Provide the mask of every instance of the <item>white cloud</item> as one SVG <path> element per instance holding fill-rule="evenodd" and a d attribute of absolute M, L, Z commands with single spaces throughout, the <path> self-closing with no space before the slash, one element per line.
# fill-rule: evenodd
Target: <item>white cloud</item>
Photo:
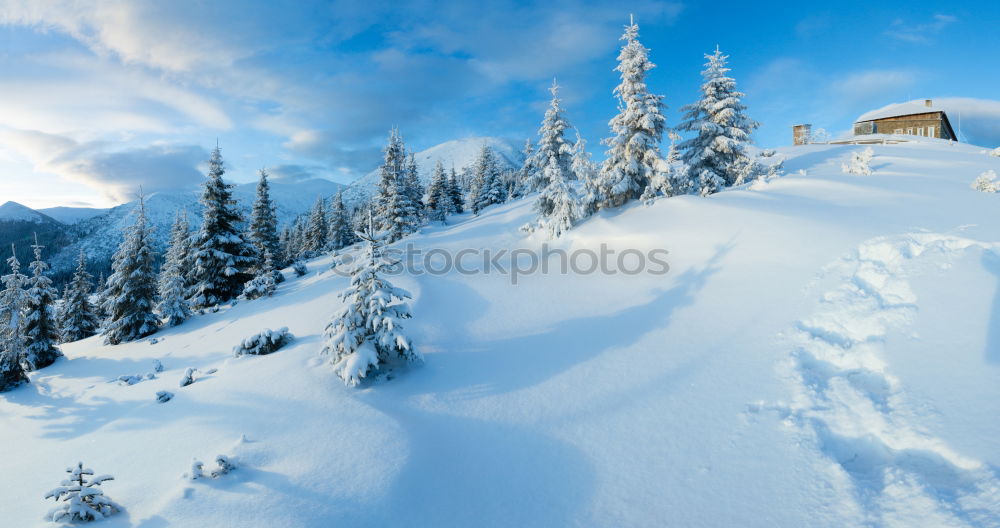
<path fill-rule="evenodd" d="M 929 43 L 931 39 L 939 34 L 948 26 L 954 23 L 958 20 L 955 16 L 943 14 L 934 14 L 930 21 L 916 24 L 907 22 L 899 18 L 895 19 L 885 33 L 889 37 L 899 40 L 912 43 Z"/>
<path fill-rule="evenodd" d="M 79 142 L 67 137 L 31 130 L 18 130 L 8 129 L 0 131 L 0 142 L 7 149 L 17 152 L 34 165 L 36 171 L 52 174 L 99 189 L 109 198 L 119 203 L 134 199 L 140 186 L 147 192 L 191 186 L 198 183 L 202 177 L 198 167 L 209 155 L 202 147 L 187 145 L 159 144 L 115 150 L 112 145 L 101 141 Z"/>
<path fill-rule="evenodd" d="M 911 87 L 916 83 L 918 76 L 914 71 L 896 69 L 886 69 L 882 70 L 869 70 L 850 74 L 835 81 L 832 87 L 834 92 L 850 103 L 872 100 L 890 94 L 897 93 L 901 90 Z"/>

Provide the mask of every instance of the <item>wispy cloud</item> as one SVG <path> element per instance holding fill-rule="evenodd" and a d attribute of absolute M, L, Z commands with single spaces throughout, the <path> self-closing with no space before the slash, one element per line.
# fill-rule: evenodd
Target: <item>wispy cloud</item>
<path fill-rule="evenodd" d="M 0 140 L 5 146 L 18 152 L 34 165 L 36 170 L 61 176 L 68 180 L 87 184 L 102 190 L 105 195 L 119 203 L 133 199 L 141 186 L 146 193 L 192 186 L 201 181 L 202 175 L 199 166 L 208 158 L 208 152 L 200 146 L 168 144 L 155 144 L 139 147 L 116 149 L 114 145 L 103 141 L 79 142 L 67 137 L 31 130 L 19 130 L 10 129 L 0 131 Z"/>
<path fill-rule="evenodd" d="M 913 23 L 905 21 L 900 18 L 895 19 L 885 33 L 889 37 L 906 42 L 915 43 L 928 43 L 946 28 L 959 20 L 955 16 L 943 14 L 934 14 L 930 21 L 919 23 Z"/>
<path fill-rule="evenodd" d="M 869 70 L 852 73 L 836 80 L 832 85 L 833 91 L 848 103 L 876 100 L 881 97 L 895 93 L 915 85 L 919 75 L 912 71 L 900 69 L 882 69 L 878 70 Z"/>

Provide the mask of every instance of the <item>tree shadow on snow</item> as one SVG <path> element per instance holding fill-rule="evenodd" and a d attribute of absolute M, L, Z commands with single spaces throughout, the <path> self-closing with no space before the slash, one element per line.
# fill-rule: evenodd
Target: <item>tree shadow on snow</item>
<path fill-rule="evenodd" d="M 985 269 L 997 277 L 997 284 L 990 314 L 988 324 L 984 355 L 987 362 L 993 364 L 1000 363 L 1000 256 L 992 251 L 983 251 L 982 264 Z"/>
<path fill-rule="evenodd" d="M 450 336 L 438 340 L 443 351 L 434 354 L 434 360 L 423 369 L 419 383 L 437 393 L 456 391 L 481 394 L 510 392 L 535 385 L 596 356 L 607 349 L 628 347 L 650 331 L 667 327 L 675 311 L 693 303 L 697 293 L 719 269 L 719 263 L 734 246 L 732 242 L 718 248 L 713 256 L 699 269 L 689 269 L 677 277 L 671 287 L 657 292 L 649 302 L 608 314 L 566 320 L 534 334 L 479 342 L 466 329 L 484 314 L 487 300 L 460 281 L 437 278 L 434 288 L 423 289 L 419 303 L 443 303 L 452 309 L 442 317 L 448 321 Z"/>

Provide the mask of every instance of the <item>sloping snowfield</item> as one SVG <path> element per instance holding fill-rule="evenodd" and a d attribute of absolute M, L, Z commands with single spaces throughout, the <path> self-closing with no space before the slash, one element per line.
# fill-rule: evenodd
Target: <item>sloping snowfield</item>
<path fill-rule="evenodd" d="M 689 527 L 1000 526 L 1000 195 L 976 192 L 968 186 L 985 169 L 1000 170 L 1000 161 L 971 146 L 932 141 L 875 147 L 872 176 L 843 175 L 839 165 L 861 146 L 817 146 L 785 148 L 787 176 L 749 189 L 723 192 L 710 198 L 678 197 L 599 214 L 551 245 L 556 249 L 668 249 L 669 273 L 628 275 L 537 273 L 517 278 L 498 273 L 398 276 L 394 281 L 414 293 L 414 319 L 406 326 L 427 362 L 384 383 L 350 390 L 317 355 L 324 326 L 337 308 L 346 279 L 330 270 L 330 257 L 310 262 L 307 276 L 284 282 L 275 297 L 247 302 L 199 317 L 140 342 L 108 348 L 97 337 L 63 346 L 67 358 L 32 376 L 32 383 L 0 397 L 1 526 L 38 527 L 53 503 L 42 499 L 75 461 L 116 477 L 103 490 L 127 510 L 103 522 L 106 527 L 393 526 L 437 527 L 678 526 Z M 517 231 L 532 215 L 524 199 L 405 239 L 423 250 L 540 248 L 542 242 Z M 286 325 L 298 339 L 270 356 L 233 358 L 231 350 L 243 337 Z M 239 469 L 218 479 L 184 480 L 194 457 L 210 465 L 219 453 L 235 458 Z M 157 377 L 128 386 L 108 380 L 152 371 L 155 359 L 166 367 Z M 177 385 L 187 366 L 213 372 L 182 388 Z M 156 403 L 160 389 L 176 394 L 170 402 Z"/>

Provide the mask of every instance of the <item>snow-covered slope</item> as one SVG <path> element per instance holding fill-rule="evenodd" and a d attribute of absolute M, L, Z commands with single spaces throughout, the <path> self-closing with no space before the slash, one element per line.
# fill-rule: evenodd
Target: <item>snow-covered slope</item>
<path fill-rule="evenodd" d="M 39 223 L 44 223 L 53 221 L 54 219 L 45 214 L 13 201 L 8 201 L 0 206 L 0 221 L 13 221 Z"/>
<path fill-rule="evenodd" d="M 75 265 L 80 246 L 86 249 L 88 258 L 99 261 L 110 261 L 111 256 L 121 242 L 124 229 L 133 222 L 133 213 L 138 202 L 130 202 L 111 209 L 104 214 L 79 222 L 74 228 L 79 237 L 74 243 L 51 258 L 54 269 L 71 269 Z M 200 226 L 202 207 L 199 201 L 200 189 L 154 193 L 146 198 L 147 217 L 155 229 L 153 235 L 159 252 L 164 249 L 169 236 L 169 230 L 176 213 L 186 209 L 192 228 Z M 318 196 L 330 197 L 344 186 L 324 179 L 313 179 L 294 183 L 275 181 L 270 182 L 272 199 L 275 203 L 279 224 L 287 223 L 296 216 L 309 210 Z M 256 193 L 256 181 L 235 186 L 232 194 L 247 217 Z"/>
<path fill-rule="evenodd" d="M 104 208 L 93 208 L 60 206 L 51 208 L 39 209 L 38 211 L 64 224 L 70 225 L 105 213 L 110 209 Z"/>
<path fill-rule="evenodd" d="M 447 170 L 453 166 L 459 172 L 464 168 L 474 164 L 484 143 L 497 154 L 497 158 L 503 168 L 519 168 L 523 162 L 522 145 L 507 139 L 491 137 L 471 137 L 442 143 L 415 154 L 414 157 L 421 180 L 425 186 L 429 183 L 436 162 L 440 160 Z M 347 203 L 357 203 L 369 198 L 373 195 L 380 177 L 380 172 L 377 167 L 366 175 L 351 183 L 343 194 Z"/>
<path fill-rule="evenodd" d="M 968 186 L 984 169 L 1000 170 L 1000 161 L 966 145 L 918 142 L 875 147 L 872 176 L 844 175 L 839 167 L 858 146 L 813 145 L 786 149 L 788 176 L 754 187 L 701 198 L 686 195 L 599 214 L 549 248 L 586 251 L 668 249 L 668 274 L 560 274 L 556 253 L 549 272 L 522 276 L 515 287 L 505 274 L 404 275 L 393 279 L 415 295 L 408 329 L 427 362 L 389 382 L 358 390 L 345 388 L 318 355 L 324 325 L 341 305 L 336 295 L 348 281 L 330 270 L 328 256 L 311 262 L 309 275 L 283 283 L 274 297 L 239 304 L 162 331 L 150 340 L 107 348 L 96 337 L 63 346 L 67 358 L 32 376 L 31 384 L 0 396 L 0 443 L 6 451 L 0 470 L 17 481 L 0 495 L 5 526 L 40 526 L 48 505 L 41 498 L 77 460 L 117 479 L 104 484 L 105 493 L 128 509 L 101 526 L 414 526 L 501 526 L 980 527 L 1000 525 L 1000 361 L 998 309 L 1000 266 L 1000 195 L 975 192 Z M 516 229 L 530 218 L 531 200 L 520 200 L 405 239 L 423 250 L 542 248 Z M 298 340 L 271 356 L 231 358 L 231 346 L 264 328 L 289 327 Z M 218 480 L 185 481 L 193 457 L 209 463 L 218 453 L 235 457 L 240 468 Z M 155 359 L 167 367 L 157 378 L 129 386 L 107 382 L 117 376 L 150 372 Z M 219 370 L 182 389 L 177 384 L 186 367 Z M 155 403 L 158 389 L 176 393 L 168 403 Z M 579 252 L 576 269 L 590 267 L 591 257 Z M 467 259 L 465 268 L 482 270 L 482 259 Z"/>

